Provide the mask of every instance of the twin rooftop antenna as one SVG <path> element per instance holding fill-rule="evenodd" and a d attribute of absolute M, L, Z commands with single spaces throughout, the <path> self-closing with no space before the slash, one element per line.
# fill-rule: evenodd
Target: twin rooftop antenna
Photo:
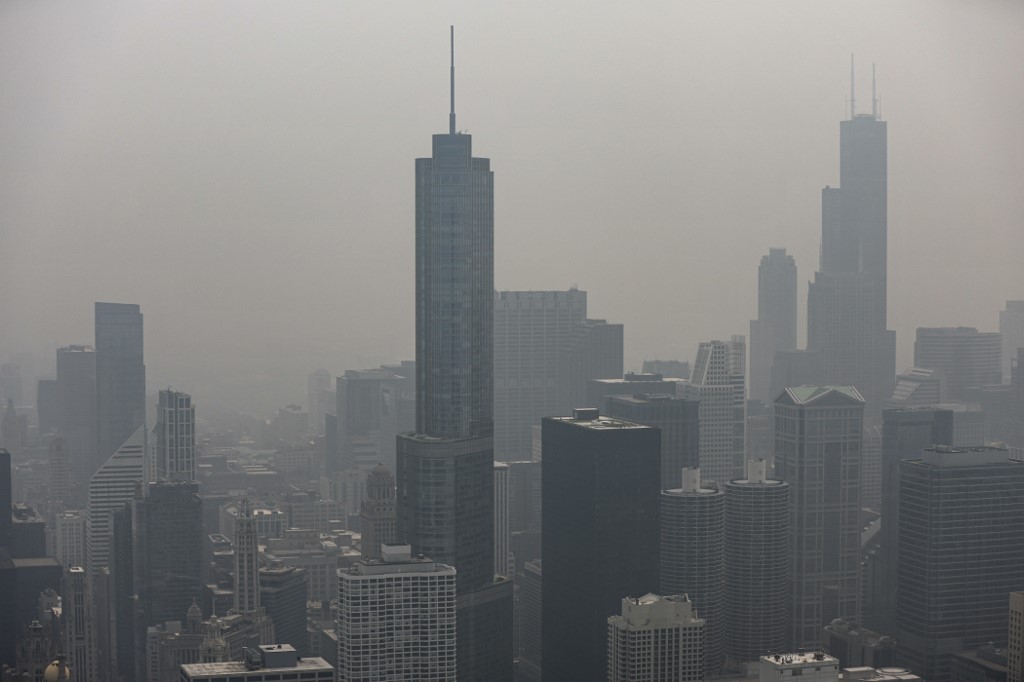
<path fill-rule="evenodd" d="M 855 83 L 854 55 L 851 53 L 850 82 L 850 118 L 852 119 L 856 116 Z M 880 102 L 876 92 L 875 64 L 872 64 L 872 117 L 876 119 L 880 118 Z"/>

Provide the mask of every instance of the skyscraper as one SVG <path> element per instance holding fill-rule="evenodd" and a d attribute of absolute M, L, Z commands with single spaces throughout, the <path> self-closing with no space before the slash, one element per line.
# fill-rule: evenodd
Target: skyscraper
<path fill-rule="evenodd" d="M 647 594 L 641 597 L 623 599 L 621 614 L 608 617 L 608 674 L 606 679 L 610 682 L 660 682 L 666 680 L 677 682 L 698 682 L 705 679 L 704 648 L 704 622 L 687 595 L 660 596 L 655 594 Z"/>
<path fill-rule="evenodd" d="M 725 484 L 725 557 L 724 648 L 728 667 L 749 673 L 751 664 L 765 654 L 782 650 L 787 640 L 787 623 L 785 615 L 788 603 L 789 517 L 790 483 L 767 478 L 767 464 L 763 459 L 748 462 L 747 478 L 733 480 Z"/>
<path fill-rule="evenodd" d="M 1024 461 L 1010 460 L 1004 447 L 955 448 L 939 446 L 923 450 L 918 458 L 902 461 L 899 466 L 900 513 L 898 530 L 899 556 L 897 601 L 896 605 L 900 662 L 930 682 L 949 682 L 952 655 L 964 650 L 1006 640 L 1009 610 L 1008 593 L 1024 589 Z"/>
<path fill-rule="evenodd" d="M 74 672 L 74 679 L 84 682 L 99 682 L 97 667 L 95 630 L 93 616 L 87 593 L 87 579 L 85 571 L 81 566 L 67 568 L 64 576 L 62 596 L 62 616 L 64 624 L 63 649 L 67 656 Z"/>
<path fill-rule="evenodd" d="M 1003 383 L 1009 383 L 1011 378 L 1011 364 L 1013 359 L 1017 357 L 1018 348 L 1024 347 L 1024 300 L 1012 300 L 1006 302 L 1006 309 L 999 312 L 999 331 L 1002 338 L 1002 377 Z"/>
<path fill-rule="evenodd" d="M 882 401 L 890 395 L 895 375 L 895 334 L 887 329 L 887 144 L 886 123 L 880 119 L 874 94 L 871 114 L 857 114 L 855 103 L 851 63 L 851 86 L 850 119 L 840 122 L 840 188 L 826 187 L 822 193 L 822 235 L 820 268 L 808 289 L 808 350 L 819 352 L 822 365 L 821 385 L 853 385 L 865 397 L 869 416 L 880 416 Z"/>
<path fill-rule="evenodd" d="M 274 625 L 275 640 L 279 643 L 289 644 L 294 647 L 300 656 L 309 656 L 309 637 L 307 633 L 307 619 L 306 610 L 308 595 L 308 585 L 304 569 L 285 565 L 259 569 L 259 577 L 261 602 Z"/>
<path fill-rule="evenodd" d="M 234 612 L 252 617 L 260 611 L 259 577 L 259 549 L 256 523 L 251 504 L 245 497 L 240 504 L 235 524 L 234 545 Z"/>
<path fill-rule="evenodd" d="M 380 559 L 362 559 L 350 568 L 338 571 L 338 682 L 453 682 L 457 679 L 456 654 L 456 577 L 454 568 L 423 557 L 414 558 L 408 545 L 387 545 Z"/>
<path fill-rule="evenodd" d="M 325 468 L 329 475 L 358 468 L 364 471 L 380 463 L 395 471 L 396 435 L 415 429 L 415 362 L 406 361 L 396 366 L 387 366 L 366 370 L 346 370 L 336 381 L 336 452 L 329 451 Z"/>
<path fill-rule="evenodd" d="M 96 358 L 92 346 L 74 345 L 60 348 L 56 352 L 57 378 L 57 397 L 56 432 L 63 440 L 63 451 L 70 464 L 70 471 L 79 480 L 87 479 L 97 469 L 96 456 Z"/>
<path fill-rule="evenodd" d="M 742 477 L 745 452 L 745 388 L 744 383 L 745 341 L 743 336 L 734 336 L 730 342 L 717 341 L 701 342 L 689 383 L 680 384 L 679 397 L 699 401 L 699 466 L 705 480 L 722 482 Z"/>
<path fill-rule="evenodd" d="M 660 591 L 665 594 L 687 594 L 705 623 L 705 663 L 709 675 L 715 674 L 723 665 L 725 541 L 725 493 L 721 490 L 700 487 L 700 469 L 683 469 L 682 474 L 682 488 L 662 490 L 661 497 Z"/>
<path fill-rule="evenodd" d="M 156 441 L 156 469 L 158 480 L 168 480 L 195 481 L 195 409 L 188 394 L 167 389 L 159 391 L 159 398 L 155 431 Z"/>
<path fill-rule="evenodd" d="M 1001 334 L 992 332 L 983 333 L 972 327 L 925 328 L 919 327 L 914 346 L 914 363 L 918 367 L 941 371 L 945 396 L 952 401 L 966 401 L 966 389 L 992 384 L 1000 384 L 1002 379 L 1001 365 L 1002 339 Z"/>
<path fill-rule="evenodd" d="M 145 370 L 143 348 L 143 316 L 137 304 L 125 304 L 96 302 L 95 307 L 95 328 L 97 463 L 105 462 L 145 421 Z"/>
<path fill-rule="evenodd" d="M 796 351 L 797 311 L 797 270 L 793 256 L 786 254 L 785 248 L 771 248 L 766 256 L 762 257 L 758 271 L 758 318 L 750 321 L 750 344 L 749 397 L 767 403 L 773 398 L 770 393 L 771 374 L 776 352 Z"/>
<path fill-rule="evenodd" d="M 661 489 L 678 488 L 681 484 L 681 473 L 684 468 L 694 469 L 699 466 L 699 403 L 694 400 L 679 399 L 670 395 L 656 394 L 639 394 L 629 396 L 621 395 L 605 397 L 606 415 L 627 421 L 658 428 L 661 433 Z M 689 590 L 661 589 L 666 594 L 681 594 Z M 706 616 L 702 605 L 698 603 L 697 609 Z"/>
<path fill-rule="evenodd" d="M 660 466 L 660 435 L 657 429 L 598 415 L 597 409 L 579 408 L 572 417 L 549 417 L 542 419 L 542 476 L 543 560 L 542 657 L 544 678 L 564 682 L 601 680 L 605 675 L 607 619 L 619 612 L 622 598 L 656 591 L 658 582 Z"/>
<path fill-rule="evenodd" d="M 362 555 L 370 559 L 380 558 L 381 544 L 394 544 L 396 540 L 396 515 L 395 480 L 391 473 L 383 464 L 379 464 L 367 475 L 366 495 L 362 503 L 361 513 Z"/>
<path fill-rule="evenodd" d="M 513 577 L 513 563 L 511 559 L 510 528 L 510 470 L 508 464 L 503 462 L 495 462 L 494 467 L 494 574 Z"/>
<path fill-rule="evenodd" d="M 136 487 L 142 484 L 145 470 L 144 455 L 145 433 L 141 425 L 107 460 L 92 476 L 89 483 L 87 526 L 88 530 L 87 545 L 87 558 L 88 570 L 93 574 L 109 566 L 111 536 L 112 532 L 112 514 L 121 509 L 134 498 Z"/>
<path fill-rule="evenodd" d="M 512 679 L 512 584 L 506 578 L 494 578 L 493 533 L 493 291 L 493 175 L 487 158 L 472 157 L 472 137 L 456 130 L 454 87 L 454 40 L 452 36 L 451 103 L 448 133 L 433 135 L 433 157 L 416 159 L 416 327 L 417 415 L 415 432 L 400 435 L 397 440 L 398 527 L 400 540 L 411 544 L 413 552 L 455 567 L 458 596 L 458 675 L 460 682 Z"/>
<path fill-rule="evenodd" d="M 860 595 L 861 468 L 864 400 L 854 387 L 803 387 L 786 389 L 775 401 L 776 467 L 779 477 L 791 484 L 790 515 L 791 541 L 789 580 L 791 584 L 790 597 L 791 646 L 795 648 L 814 648 L 820 646 L 823 627 L 835 619 L 858 620 Z"/>

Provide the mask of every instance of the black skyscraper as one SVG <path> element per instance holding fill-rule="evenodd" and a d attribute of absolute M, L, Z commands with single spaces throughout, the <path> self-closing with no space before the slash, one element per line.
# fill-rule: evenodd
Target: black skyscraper
<path fill-rule="evenodd" d="M 597 409 L 577 409 L 572 417 L 549 417 L 542 420 L 543 459 L 542 516 L 543 593 L 542 626 L 543 679 L 565 682 L 606 679 L 607 617 L 619 614 L 622 598 L 656 592 L 659 584 L 660 430 L 596 414 Z"/>

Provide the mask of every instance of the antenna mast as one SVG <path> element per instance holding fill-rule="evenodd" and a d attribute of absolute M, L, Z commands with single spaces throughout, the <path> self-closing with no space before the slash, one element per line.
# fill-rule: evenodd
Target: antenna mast
<path fill-rule="evenodd" d="M 455 78 L 454 55 L 454 26 L 450 25 L 450 52 L 451 56 L 450 67 L 450 104 L 449 127 L 449 134 L 455 135 L 456 129 L 455 100 Z"/>
<path fill-rule="evenodd" d="M 851 52 L 850 84 L 850 118 L 853 119 L 856 113 L 855 104 L 855 86 L 854 63 L 854 56 Z"/>

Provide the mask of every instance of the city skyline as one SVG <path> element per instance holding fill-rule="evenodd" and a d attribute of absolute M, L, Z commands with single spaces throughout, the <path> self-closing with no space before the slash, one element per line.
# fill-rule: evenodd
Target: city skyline
<path fill-rule="evenodd" d="M 898 335 L 898 368 L 909 366 L 914 328 L 962 324 L 993 331 L 1004 300 L 1020 298 L 1020 277 L 1009 250 L 992 247 L 1014 240 L 1021 201 L 1011 189 L 1023 174 L 1011 125 L 1024 109 L 1024 96 L 997 86 L 1002 64 L 1013 63 L 1009 29 L 1024 22 L 1020 8 L 992 4 L 986 12 L 968 12 L 949 5 L 865 5 L 856 12 L 831 3 L 791 5 L 779 37 L 792 47 L 753 33 L 740 16 L 699 3 L 687 11 L 645 8 L 623 24 L 607 7 L 587 17 L 579 30 L 623 45 L 614 58 L 572 31 L 563 17 L 485 15 L 453 3 L 449 15 L 466 26 L 462 80 L 474 92 L 495 92 L 482 78 L 505 84 L 496 94 L 466 100 L 468 120 L 489 133 L 482 154 L 501 159 L 502 178 L 495 283 L 499 290 L 578 286 L 590 292 L 594 315 L 626 324 L 626 369 L 638 369 L 643 358 L 688 357 L 700 340 L 743 332 L 755 311 L 753 264 L 768 247 L 785 247 L 803 267 L 798 294 L 802 330 L 807 283 L 817 259 L 821 186 L 838 184 L 835 122 L 847 116 L 849 52 L 857 52 L 857 99 L 868 102 L 871 64 L 876 62 L 882 117 L 891 122 L 889 274 L 918 272 L 921 259 L 943 261 L 947 276 L 905 276 L 889 297 L 890 320 Z M 180 94 L 217 92 L 213 103 L 244 116 L 194 115 L 152 88 L 125 91 L 137 69 L 110 63 L 111 54 L 169 73 L 170 93 L 181 83 L 164 41 L 144 47 L 120 32 L 63 96 L 42 97 L 38 85 L 64 77 L 89 28 L 106 19 L 102 13 L 56 19 L 42 6 L 10 11 L 4 50 L 20 56 L 26 36 L 63 36 L 72 48 L 51 51 L 52 66 L 33 63 L 1 96 L 18 116 L 0 129 L 14 136 L 0 174 L 17 173 L 3 191 L 14 226 L 5 253 L 25 256 L 2 264 L 4 288 L 27 276 L 24 265 L 56 250 L 56 271 L 79 279 L 85 300 L 132 300 L 150 314 L 147 360 L 154 386 L 173 384 L 202 402 L 236 400 L 251 409 L 292 401 L 304 403 L 301 376 L 316 368 L 370 367 L 412 356 L 411 303 L 401 295 L 411 284 L 407 156 L 432 126 L 420 112 L 443 106 L 437 82 L 440 39 L 416 20 L 416 32 L 399 25 L 387 34 L 382 16 L 351 17 L 345 12 L 286 16 L 256 4 L 250 19 L 255 37 L 282 21 L 295 30 L 311 30 L 305 48 L 239 39 L 244 53 L 276 60 L 285 73 L 361 49 L 365 38 L 343 31 L 350 48 L 326 38 L 333 19 L 365 19 L 375 29 L 387 85 L 352 65 L 330 70 L 302 68 L 303 79 L 287 87 L 276 70 L 233 91 L 217 78 L 240 66 L 210 53 L 228 17 L 213 9 L 196 47 L 211 71 Z M 46 287 L 0 303 L 4 317 L 25 321 L 3 331 L 2 346 L 17 349 L 88 341 L 87 314 L 62 291 Z M 131 261 L 115 268 L 94 238 L 101 227 L 146 244 L 170 229 L 200 243 L 194 278 L 178 287 L 155 288 Z M 141 122 L 139 153 L 115 145 L 97 173 L 72 173 L 131 116 Z M 649 269 L 670 266 L 670 257 L 688 256 L 681 302 L 640 287 Z M 339 278 L 332 309 L 337 317 L 378 320 L 379 324 L 343 325 L 319 318 L 301 339 L 286 331 L 320 315 L 313 292 L 324 290 L 328 271 Z M 624 248 L 621 225 L 659 247 L 643 263 L 617 260 L 626 285 L 618 287 L 604 272 Z M 107 182 L 126 173 L 138 178 L 133 206 L 162 208 L 136 217 L 117 201 L 93 202 L 91 191 L 109 198 Z M 311 269 L 313 279 L 253 276 L 282 257 Z M 184 29 L 195 19 L 189 15 L 153 16 L 142 10 L 125 18 L 128 32 L 163 18 Z M 520 51 L 494 29 L 500 20 L 535 37 L 535 50 Z M 267 302 L 273 327 L 233 314 L 254 296 Z M 178 241 L 147 253 L 155 272 L 186 254 Z M 700 40 L 670 42 L 661 25 L 702 26 Z M 395 272 L 372 302 L 354 294 L 386 268 Z M 246 96 L 259 102 L 278 89 L 297 104 L 239 108 Z M 244 149 L 256 135 L 280 161 L 272 168 Z M 722 292 L 724 305 L 707 308 L 690 294 L 706 285 Z M 84 97 L 83 85 L 100 97 L 78 114 L 66 111 L 67 98 Z M 629 146 L 591 144 L 625 126 L 633 128 Z M 225 326 L 236 333 L 183 337 L 182 326 Z M 680 314 L 656 317 L 633 301 L 640 295 Z M 176 320 L 182 295 L 197 301 L 189 325 Z M 340 270 L 322 259 L 329 253 L 362 255 Z M 38 193 L 52 183 L 71 191 L 48 197 L 53 207 L 44 211 Z M 968 262 L 986 262 L 985 284 L 965 275 Z M 55 145 L 68 143 L 59 172 L 47 169 Z M 706 229 L 711 238 L 700 242 L 707 258 L 693 259 L 688 245 Z M 975 237 L 952 253 L 956 231 L 968 223 Z M 200 172 L 181 177 L 183 153 L 202 163 Z M 709 153 L 707 137 L 722 147 L 709 167 L 693 172 Z M 61 254 L 66 250 L 100 266 L 87 272 Z M 643 160 L 653 182 L 640 185 L 632 159 Z M 70 250 L 57 248 L 70 225 L 78 225 Z M 542 67 L 561 74 L 561 90 L 542 77 Z M 727 260 L 738 268 L 730 274 L 702 263 Z M 353 97 L 342 112 L 334 105 L 336 91 Z M 378 162 L 363 165 L 370 143 L 378 145 Z M 186 218 L 169 200 L 175 196 L 193 208 Z M 973 28 L 937 45 L 939 38 L 963 25 Z M 137 116 L 160 104 L 170 117 Z M 529 166 L 542 150 L 551 151 L 540 170 Z M 317 130 L 321 142 L 314 152 L 305 130 Z M 573 101 L 610 103 L 579 111 Z M 624 96 L 633 103 L 627 116 L 615 102 Z M 594 76 L 572 77 L 592 61 Z M 34 306 L 52 311 L 48 316 L 29 315 Z M 728 195 L 742 185 L 746 202 Z M 732 51 L 713 50 L 715 38 Z M 596 164 L 597 150 L 612 163 Z M 983 34 L 986 50 L 973 49 Z"/>

